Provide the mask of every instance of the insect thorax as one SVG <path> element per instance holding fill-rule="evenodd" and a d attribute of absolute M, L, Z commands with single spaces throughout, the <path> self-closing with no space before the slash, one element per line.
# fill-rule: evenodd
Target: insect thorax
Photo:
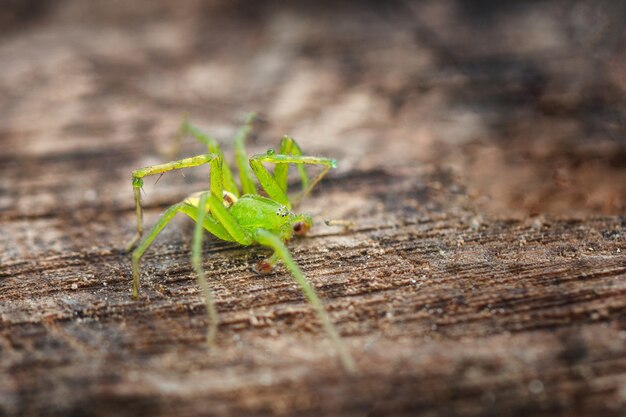
<path fill-rule="evenodd" d="M 236 203 L 229 209 L 231 213 L 242 227 L 251 231 L 257 228 L 263 228 L 278 234 L 282 234 L 283 229 L 290 226 L 293 219 L 294 215 L 287 207 L 271 199 L 255 195 L 244 195 L 238 199 Z"/>

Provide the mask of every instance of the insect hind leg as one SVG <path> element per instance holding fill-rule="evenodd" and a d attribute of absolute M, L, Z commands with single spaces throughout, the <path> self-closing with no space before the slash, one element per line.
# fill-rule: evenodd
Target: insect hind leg
<path fill-rule="evenodd" d="M 355 362 L 343 343 L 338 333 L 314 288 L 309 282 L 293 259 L 289 251 L 279 237 L 263 229 L 257 229 L 254 234 L 255 240 L 260 244 L 268 247 L 274 250 L 274 254 L 284 263 L 305 296 L 318 315 L 324 329 L 331 340 L 339 357 L 341 364 L 348 373 L 355 374 L 357 370 Z"/>

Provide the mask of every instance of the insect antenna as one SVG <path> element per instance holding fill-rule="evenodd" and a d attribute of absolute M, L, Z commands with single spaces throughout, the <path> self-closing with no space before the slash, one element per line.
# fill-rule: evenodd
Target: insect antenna
<path fill-rule="evenodd" d="M 345 220 L 332 220 L 324 219 L 324 222 L 326 226 L 341 226 L 345 229 L 343 230 L 346 231 L 353 229 L 356 225 L 354 222 Z"/>

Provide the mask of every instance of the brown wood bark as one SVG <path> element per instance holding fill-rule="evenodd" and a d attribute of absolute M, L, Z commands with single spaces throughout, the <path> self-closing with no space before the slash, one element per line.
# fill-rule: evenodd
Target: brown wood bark
<path fill-rule="evenodd" d="M 463 2 L 336 3 L 224 2 L 33 2 L 13 3 L 0 17 L 0 161 L 0 415 L 178 415 L 271 415 L 620 416 L 626 408 L 626 166 L 623 34 L 608 23 L 601 35 L 576 32 L 594 44 L 558 37 L 590 14 L 623 23 L 620 12 L 581 2 L 582 14 L 569 15 L 563 2 L 538 2 L 513 12 L 505 8 L 474 15 Z M 318 291 L 361 369 L 357 378 L 344 375 L 317 320 L 284 268 L 259 277 L 249 267 L 268 252 L 211 239 L 204 246 L 205 265 L 221 318 L 216 348 L 208 354 L 203 343 L 206 326 L 205 312 L 190 264 L 191 224 L 185 219 L 175 220 L 145 256 L 140 300 L 130 299 L 130 257 L 121 249 L 135 228 L 130 170 L 164 160 L 183 113 L 218 138 L 232 158 L 231 137 L 246 110 L 260 110 L 266 118 L 249 144 L 253 152 L 266 151 L 285 132 L 295 135 L 307 153 L 336 157 L 340 165 L 301 206 L 318 221 L 310 236 L 289 243 L 296 260 Z M 202 168 L 145 181 L 146 225 L 150 225 L 164 208 L 207 186 L 207 171 Z M 528 25 L 542 15 L 541 37 L 520 36 L 497 24 Z M 323 225 L 322 219 L 346 219 L 356 223 L 349 231 Z M 189 139 L 183 146 L 185 156 L 203 151 Z M 580 44 L 602 52 L 594 62 Z"/>

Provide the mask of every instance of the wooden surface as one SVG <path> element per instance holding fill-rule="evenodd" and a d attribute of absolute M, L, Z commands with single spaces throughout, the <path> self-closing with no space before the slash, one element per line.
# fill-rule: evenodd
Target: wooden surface
<path fill-rule="evenodd" d="M 0 415 L 129 415 L 494 416 L 621 416 L 626 408 L 626 156 L 623 10 L 581 1 L 573 9 L 561 2 L 537 2 L 521 8 L 472 9 L 464 2 L 335 3 L 225 2 L 68 2 L 13 2 L 0 15 L 0 395 Z M 191 223 L 183 218 L 174 221 L 145 256 L 141 299 L 130 299 L 130 257 L 120 249 L 133 234 L 132 169 L 164 160 L 183 113 L 218 138 L 232 157 L 231 137 L 247 110 L 260 110 L 265 118 L 249 146 L 256 153 L 276 145 L 283 132 L 295 135 L 307 153 L 338 158 L 340 165 L 302 205 L 318 222 L 308 237 L 290 243 L 295 258 L 319 292 L 359 366 L 361 375 L 350 379 L 342 371 L 313 313 L 282 266 L 268 276 L 256 276 L 249 267 L 268 252 L 209 239 L 204 246 L 205 265 L 221 316 L 217 347 L 208 354 L 204 348 L 205 313 L 190 265 Z M 208 170 L 198 169 L 145 182 L 146 224 L 151 224 L 165 207 L 208 185 Z M 351 231 L 323 225 L 322 219 L 354 220 Z M 203 151 L 189 139 L 182 148 L 185 156 Z M 601 32 L 589 32 L 594 19 L 604 19 Z"/>

